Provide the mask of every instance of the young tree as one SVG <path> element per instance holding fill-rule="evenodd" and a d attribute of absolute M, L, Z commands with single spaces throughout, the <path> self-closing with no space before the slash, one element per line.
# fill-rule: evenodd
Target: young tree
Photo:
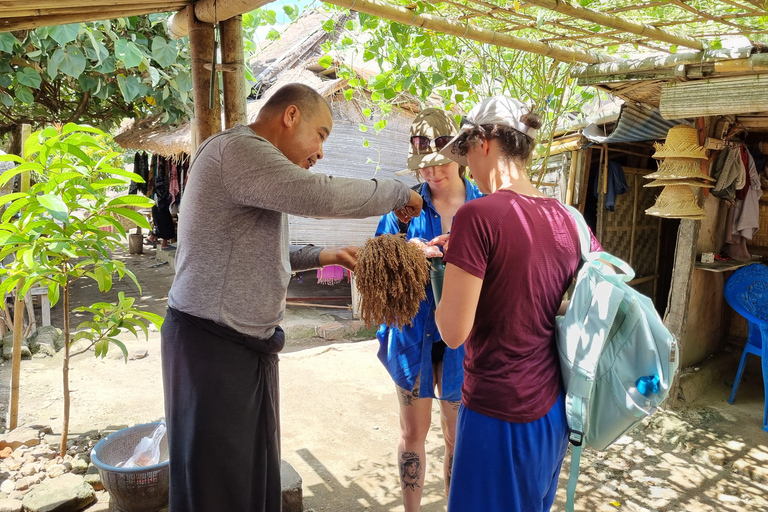
<path fill-rule="evenodd" d="M 31 135 L 24 149 L 26 160 L 13 155 L 0 156 L 0 161 L 11 160 L 21 164 L 0 176 L 0 186 L 19 173 L 27 171 L 34 173 L 39 181 L 27 191 L 5 195 L 2 200 L 6 206 L 0 227 L 0 261 L 13 254 L 13 262 L 0 269 L 0 294 L 15 291 L 21 297 L 27 294 L 33 285 L 47 286 L 51 305 L 63 299 L 64 331 L 65 338 L 63 368 L 64 422 L 62 429 L 61 454 L 66 452 L 70 413 L 69 372 L 70 359 L 93 348 L 97 357 L 105 357 L 111 343 L 121 349 L 127 362 L 127 348 L 116 336 L 127 331 L 137 337 L 139 328 L 148 336 L 147 323 L 162 324 L 162 317 L 134 307 L 134 300 L 120 293 L 118 304 L 101 302 L 74 310 L 90 314 L 92 318 L 72 329 L 70 324 L 72 284 L 81 279 L 93 279 L 103 293 L 110 290 L 115 274 L 121 279 L 127 276 L 140 285 L 122 261 L 112 258 L 112 252 L 121 244 L 126 232 L 117 217 L 126 217 L 141 227 L 149 228 L 146 218 L 130 207 L 150 208 L 152 203 L 144 196 L 126 195 L 112 197 L 107 193 L 113 187 L 125 187 L 131 180 L 139 182 L 141 178 L 137 175 L 112 166 L 111 162 L 117 153 L 109 152 L 102 141 L 106 134 L 92 127 L 68 124 L 63 126 L 50 127 Z M 73 352 L 73 347 L 80 339 L 84 345 Z"/>

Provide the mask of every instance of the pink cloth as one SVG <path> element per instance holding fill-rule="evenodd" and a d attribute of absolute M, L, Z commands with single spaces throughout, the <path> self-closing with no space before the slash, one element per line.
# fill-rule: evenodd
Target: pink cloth
<path fill-rule="evenodd" d="M 334 285 L 340 283 L 344 278 L 346 271 L 343 267 L 336 265 L 332 265 L 317 269 L 317 280 L 318 284 Z"/>
<path fill-rule="evenodd" d="M 170 182 L 169 187 L 169 193 L 171 196 L 171 204 L 175 203 L 180 190 L 179 178 L 178 173 L 177 165 L 175 162 L 171 164 Z"/>

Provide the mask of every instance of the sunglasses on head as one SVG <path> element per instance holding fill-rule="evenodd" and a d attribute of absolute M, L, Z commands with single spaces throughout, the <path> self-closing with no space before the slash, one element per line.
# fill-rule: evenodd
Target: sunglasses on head
<path fill-rule="evenodd" d="M 411 136 L 410 141 L 416 155 L 417 154 L 425 154 L 433 152 L 432 149 L 432 142 L 434 142 L 435 151 L 441 151 L 453 138 L 453 136 L 441 136 L 431 139 L 426 136 L 415 135 L 417 136 Z"/>

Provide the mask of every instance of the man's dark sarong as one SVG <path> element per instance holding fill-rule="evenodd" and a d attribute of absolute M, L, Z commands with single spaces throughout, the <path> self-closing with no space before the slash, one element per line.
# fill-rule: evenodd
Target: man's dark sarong
<path fill-rule="evenodd" d="M 284 332 L 278 327 L 270 340 L 256 339 L 210 321 L 169 308 L 161 331 L 163 380 L 170 453 L 170 512 L 279 512 L 281 508 L 278 353 L 284 345 Z"/>

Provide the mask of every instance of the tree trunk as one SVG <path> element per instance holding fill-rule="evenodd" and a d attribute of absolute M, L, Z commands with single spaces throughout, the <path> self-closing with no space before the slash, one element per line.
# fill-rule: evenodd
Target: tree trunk
<path fill-rule="evenodd" d="M 63 425 L 62 429 L 60 449 L 59 453 L 62 457 L 66 454 L 67 450 L 68 433 L 70 414 L 70 394 L 68 378 L 69 369 L 70 351 L 69 292 L 69 281 L 66 282 L 63 293 L 63 303 L 64 325 L 65 342 L 64 347 L 65 352 L 63 366 L 63 386 L 64 408 Z"/>
<path fill-rule="evenodd" d="M 12 365 L 12 377 L 11 388 L 9 429 L 12 430 L 18 426 L 18 415 L 20 371 L 23 323 L 24 301 L 21 292 L 25 280 L 21 279 L 17 285 L 14 306 L 14 319 Z"/>

